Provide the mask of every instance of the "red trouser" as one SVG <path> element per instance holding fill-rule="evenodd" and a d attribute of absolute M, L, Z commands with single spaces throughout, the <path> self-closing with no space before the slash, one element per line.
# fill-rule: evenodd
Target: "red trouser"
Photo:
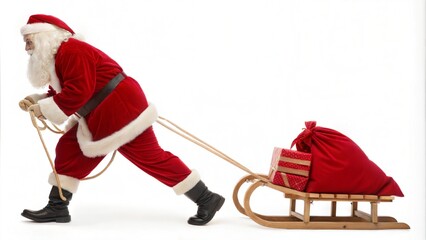
<path fill-rule="evenodd" d="M 121 154 L 138 167 L 161 182 L 170 187 L 172 187 L 184 180 L 192 172 L 178 157 L 167 151 L 164 151 L 159 145 L 152 127 L 150 127 L 133 140 L 125 145 L 121 146 L 118 150 Z M 105 156 L 92 158 L 84 156 L 79 146 L 76 135 L 77 130 L 77 126 L 74 126 L 60 138 L 56 147 L 56 152 L 55 167 L 58 174 L 67 176 L 78 179 L 82 179 L 91 173 L 94 169 L 102 160 Z"/>

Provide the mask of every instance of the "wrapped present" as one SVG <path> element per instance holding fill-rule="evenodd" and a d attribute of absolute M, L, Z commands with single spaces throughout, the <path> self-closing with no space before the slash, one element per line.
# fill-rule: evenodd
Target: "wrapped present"
<path fill-rule="evenodd" d="M 275 147 L 273 153 L 271 162 L 271 166 L 269 176 L 269 180 L 274 184 L 279 185 L 290 188 L 300 191 L 304 191 L 306 187 L 309 178 L 309 174 L 311 162 L 311 154 L 303 152 Z"/>

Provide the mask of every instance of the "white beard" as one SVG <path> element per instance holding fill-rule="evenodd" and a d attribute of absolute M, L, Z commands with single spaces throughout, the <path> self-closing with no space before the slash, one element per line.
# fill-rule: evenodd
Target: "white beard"
<path fill-rule="evenodd" d="M 52 67 L 54 70 L 54 58 L 53 54 L 42 54 L 49 51 L 49 50 L 40 49 L 40 48 L 30 53 L 30 58 L 28 64 L 28 68 L 27 72 L 29 80 L 33 87 L 40 88 L 45 86 L 50 83 L 51 79 L 51 73 Z"/>
<path fill-rule="evenodd" d="M 28 64 L 27 74 L 30 82 L 35 88 L 40 88 L 44 87 L 49 84 L 57 92 L 61 92 L 61 87 L 57 76 L 55 70 L 55 55 L 59 47 L 63 41 L 67 41 L 68 37 L 70 37 L 70 33 L 58 30 L 59 31 L 41 32 L 34 35 L 35 49 L 27 51 L 30 56 Z"/>

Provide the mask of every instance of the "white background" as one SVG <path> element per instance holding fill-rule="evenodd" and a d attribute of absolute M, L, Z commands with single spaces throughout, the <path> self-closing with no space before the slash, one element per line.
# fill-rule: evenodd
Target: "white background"
<path fill-rule="evenodd" d="M 323 238 L 332 239 L 425 239 L 425 3 L 419 0 L 225 0 L 207 1 L 203 0 L 97 1 L 26 0 L 22 1 L 2 1 L 0 8 L 1 45 L 1 86 L 0 239 L 132 239 L 216 239 L 220 238 L 241 239 Z M 361 231 L 297 230 L 274 229 L 262 227 L 238 212 L 232 202 L 232 191 L 237 181 L 246 173 L 156 124 L 155 129 L 161 145 L 182 158 L 190 167 L 198 170 L 211 190 L 218 192 L 227 198 L 225 205 L 208 227 L 196 227 L 186 224 L 186 219 L 196 211 L 196 206 L 183 196 L 177 196 L 169 189 L 147 175 L 119 156 L 106 173 L 97 179 L 82 183 L 70 206 L 73 221 L 68 224 L 34 224 L 19 216 L 23 208 L 38 209 L 45 205 L 50 187 L 46 181 L 51 169 L 27 114 L 18 108 L 18 100 L 35 91 L 26 80 L 27 57 L 19 31 L 31 14 L 52 14 L 67 22 L 76 32 L 84 35 L 87 41 L 104 51 L 120 63 L 127 73 L 139 81 L 149 100 L 156 105 L 160 113 L 229 155 L 255 172 L 268 173 L 273 146 L 287 148 L 304 126 L 304 121 L 316 120 L 318 125 L 335 129 L 352 138 L 383 171 L 397 181 L 406 196 L 391 203 L 380 203 L 380 215 L 390 215 L 411 226 L 410 230 Z M 287 214 L 288 202 L 275 190 L 261 189 L 252 203 L 260 213 Z M 45 132 L 52 155 L 58 136 Z M 329 211 L 321 203 L 313 203 L 313 212 Z"/>

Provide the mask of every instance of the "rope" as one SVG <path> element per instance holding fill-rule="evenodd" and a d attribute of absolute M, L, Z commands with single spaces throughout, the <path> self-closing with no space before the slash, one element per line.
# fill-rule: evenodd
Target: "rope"
<path fill-rule="evenodd" d="M 252 172 L 252 171 L 240 163 L 225 154 L 182 128 L 176 124 L 169 120 L 163 117 L 159 116 L 156 123 L 158 123 L 167 129 L 186 139 L 191 142 L 201 147 L 215 155 L 225 160 L 235 166 L 255 177 L 261 181 L 268 182 L 269 180 L 264 177 Z M 45 151 L 51 167 L 55 176 L 56 181 L 58 185 L 59 192 L 60 198 L 64 201 L 68 200 L 63 196 L 61 184 L 60 180 L 51 157 L 47 148 L 41 132 L 43 130 L 49 129 L 51 132 L 59 134 L 64 134 L 64 131 L 59 129 L 55 124 L 51 123 L 53 127 L 49 126 L 44 119 L 35 117 L 34 111 L 30 111 L 31 120 L 33 125 L 36 129 L 41 142 Z M 115 150 L 112 155 L 110 160 L 103 170 L 96 174 L 82 179 L 80 180 L 86 180 L 93 179 L 99 176 L 105 172 L 109 167 L 113 161 L 116 155 L 117 150 Z M 37 125 L 37 120 L 41 122 L 43 126 Z"/>
<path fill-rule="evenodd" d="M 64 134 L 65 132 L 64 131 L 59 129 L 55 124 L 51 123 L 53 127 L 50 127 L 45 120 L 45 119 L 35 117 L 34 111 L 29 110 L 29 114 L 30 112 L 31 121 L 33 125 L 36 129 L 41 142 L 48 159 L 56 180 L 58 186 L 60 198 L 64 201 L 68 200 L 64 197 L 64 196 L 62 192 L 62 186 L 60 181 L 59 176 L 56 170 L 53 162 L 42 135 L 41 132 L 42 131 L 47 129 L 54 133 L 60 134 Z M 79 180 L 86 180 L 93 179 L 99 176 L 107 170 L 113 161 L 116 155 L 117 150 L 116 149 L 113 153 L 109 162 L 105 167 L 105 168 L 98 173 L 92 176 L 87 177 Z M 40 126 L 37 122 L 37 121 L 41 122 L 42 126 Z"/>
<path fill-rule="evenodd" d="M 112 163 L 115 158 L 117 151 L 116 149 L 113 153 L 109 162 L 105 167 L 105 168 L 98 173 L 92 176 L 86 177 L 80 180 L 88 180 L 93 179 L 99 176 L 105 172 L 109 167 Z"/>
<path fill-rule="evenodd" d="M 37 119 L 33 111 L 29 111 L 33 125 L 37 130 L 38 135 L 42 143 L 43 147 L 45 151 L 51 167 L 55 176 L 59 191 L 60 198 L 64 201 L 68 200 L 64 197 L 64 196 L 62 192 L 61 181 L 60 183 L 59 177 L 54 166 L 54 164 L 51 158 L 48 150 L 45 143 L 41 133 L 41 130 L 45 130 L 46 129 L 48 125 L 46 123 L 43 119 L 38 119 L 43 123 L 43 127 L 40 127 L 37 123 L 35 119 Z"/>
<path fill-rule="evenodd" d="M 254 173 L 249 169 L 235 160 L 225 154 L 202 140 L 193 135 L 169 120 L 163 117 L 159 116 L 160 117 L 156 120 L 159 124 L 180 136 L 205 149 L 210 152 L 223 159 L 244 171 L 255 177 L 260 180 L 267 182 L 269 182 L 269 180 L 264 177 L 260 176 L 259 175 Z M 168 126 L 167 124 L 169 124 L 173 126 L 173 127 Z"/>

